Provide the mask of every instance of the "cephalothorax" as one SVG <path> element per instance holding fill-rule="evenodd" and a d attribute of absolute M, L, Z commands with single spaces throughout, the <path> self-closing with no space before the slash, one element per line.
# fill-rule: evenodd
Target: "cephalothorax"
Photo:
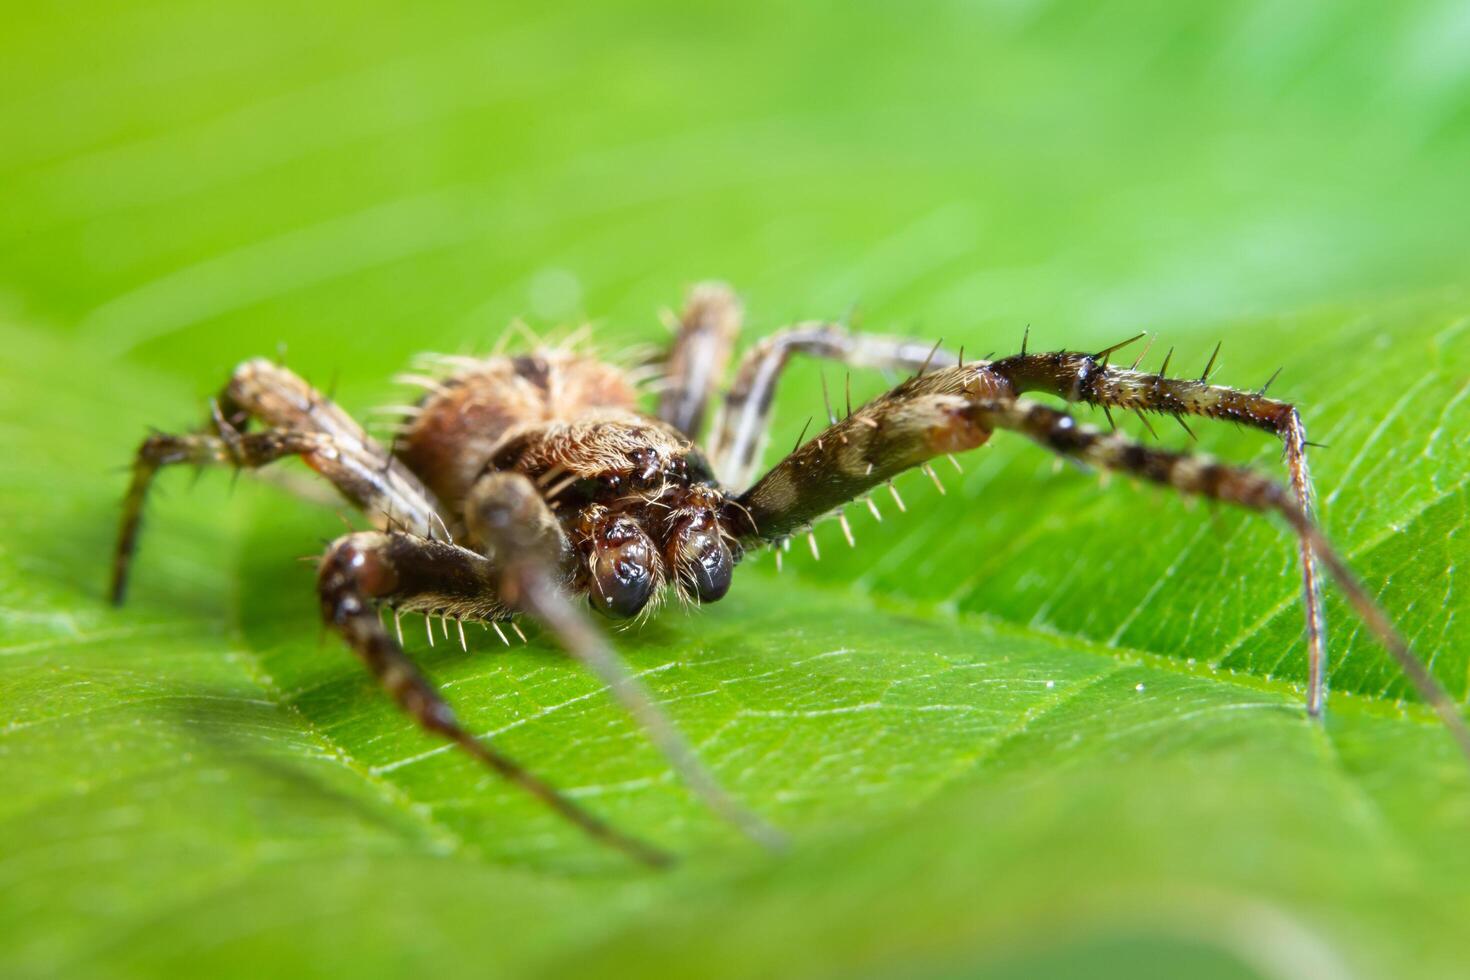
<path fill-rule="evenodd" d="M 112 596 L 121 603 L 146 492 L 158 468 L 181 462 L 255 468 L 288 456 L 299 456 L 369 517 L 378 530 L 347 534 L 328 547 L 317 578 L 323 616 L 421 726 L 451 740 L 591 834 L 653 864 L 666 854 L 610 827 L 464 728 L 379 615 L 421 612 L 462 629 L 466 620 L 515 628 L 519 615 L 539 623 L 606 682 L 692 788 L 714 809 L 755 838 L 774 843 L 780 835 L 727 796 L 625 669 L 578 601 L 613 619 L 646 615 L 666 595 L 697 604 L 723 598 L 744 552 L 785 542 L 829 514 L 858 499 L 905 470 L 984 444 L 996 429 L 1015 430 L 1058 455 L 1285 519 L 1300 541 L 1309 665 L 1308 712 L 1322 711 L 1326 654 L 1317 565 L 1321 564 L 1470 755 L 1470 733 L 1449 699 L 1326 541 L 1311 517 L 1305 433 L 1297 410 L 1288 403 L 1209 383 L 1214 357 L 1198 380 L 1170 378 L 1167 358 L 1158 374 L 1110 366 L 1108 357 L 1139 337 L 1099 352 L 1029 353 L 971 362 L 921 342 L 848 332 L 837 324 L 802 324 L 762 340 L 740 361 L 709 437 L 699 446 L 707 406 L 722 380 L 739 324 L 740 307 L 728 287 L 709 283 L 693 289 L 666 361 L 657 413 L 644 414 L 628 372 L 566 348 L 537 349 L 520 356 L 432 358 L 430 374 L 409 377 L 427 389 L 388 448 L 371 438 L 352 418 L 289 370 L 262 359 L 241 364 L 215 402 L 207 432 L 149 436 L 138 452 L 115 559 Z M 751 484 L 778 378 L 793 353 L 910 373 L 910 379 L 831 423 Z M 1224 419 L 1271 432 L 1283 440 L 1290 486 L 1198 454 L 1163 450 L 1079 423 L 1068 412 L 1020 397 L 1032 391 L 1111 409 Z"/>

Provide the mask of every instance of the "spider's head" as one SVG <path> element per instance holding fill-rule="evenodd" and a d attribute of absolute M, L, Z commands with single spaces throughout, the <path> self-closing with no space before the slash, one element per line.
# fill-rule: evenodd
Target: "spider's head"
<path fill-rule="evenodd" d="M 723 497 L 709 485 L 675 488 L 656 499 L 616 510 L 594 503 L 580 511 L 579 535 L 586 571 L 585 583 L 590 607 L 616 620 L 635 617 L 655 601 L 665 583 L 672 585 L 686 602 L 714 602 L 724 597 L 730 587 L 733 570 L 740 557 L 738 546 L 719 522 Z"/>

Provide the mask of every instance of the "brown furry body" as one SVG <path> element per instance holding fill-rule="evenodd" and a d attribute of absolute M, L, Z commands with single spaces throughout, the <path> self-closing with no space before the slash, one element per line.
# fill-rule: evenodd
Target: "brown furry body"
<path fill-rule="evenodd" d="M 656 545 L 650 559 L 654 587 L 649 609 L 654 608 L 678 561 L 677 530 L 693 515 L 713 526 L 726 498 L 714 487 L 711 469 L 691 441 L 671 425 L 637 410 L 637 392 L 621 368 L 568 351 L 542 349 L 528 355 L 492 357 L 478 362 L 457 361 L 457 370 L 436 382 L 412 413 L 396 443 L 396 454 L 434 493 L 448 514 L 461 515 L 475 483 L 489 471 L 521 473 L 534 484 L 558 519 L 569 548 L 563 549 L 567 584 L 577 592 L 591 589 L 586 559 L 597 546 L 598 529 L 617 517 L 637 523 Z M 463 521 L 449 524 L 457 539 L 477 550 L 486 546 Z"/>

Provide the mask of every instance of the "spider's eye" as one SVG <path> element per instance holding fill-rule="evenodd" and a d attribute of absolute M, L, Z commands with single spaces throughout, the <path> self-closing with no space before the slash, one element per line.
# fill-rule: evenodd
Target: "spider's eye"
<path fill-rule="evenodd" d="M 733 562 L 729 548 L 719 534 L 712 534 L 705 542 L 691 567 L 696 592 L 702 601 L 717 601 L 728 592 L 732 580 Z"/>
<path fill-rule="evenodd" d="M 634 521 L 618 517 L 598 532 L 590 559 L 591 583 L 589 602 L 594 609 L 612 618 L 626 618 L 636 615 L 648 601 L 653 588 L 654 547 L 646 534 Z"/>
<path fill-rule="evenodd" d="M 677 578 L 701 601 L 714 602 L 724 597 L 730 586 L 735 562 L 730 549 L 719 533 L 717 524 L 712 518 L 701 516 L 690 520 L 672 538 L 672 559 Z"/>

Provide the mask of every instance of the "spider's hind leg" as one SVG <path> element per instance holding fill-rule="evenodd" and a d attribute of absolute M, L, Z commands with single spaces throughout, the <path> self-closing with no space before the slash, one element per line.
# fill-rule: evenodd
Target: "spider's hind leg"
<path fill-rule="evenodd" d="M 411 607 L 450 604 L 464 615 L 493 618 L 505 611 L 495 593 L 495 570 L 487 559 L 457 546 L 401 533 L 361 532 L 339 538 L 329 549 L 319 571 L 318 586 L 324 620 L 340 634 L 398 704 L 426 730 L 450 740 L 504 778 L 518 786 L 595 839 L 612 846 L 651 866 L 669 864 L 669 855 L 615 829 L 488 744 L 464 729 L 443 697 L 385 628 L 377 615 L 378 603 Z"/>
<path fill-rule="evenodd" d="M 1265 390 L 1251 392 L 1208 383 L 1214 356 L 1199 379 L 1184 379 L 1109 366 L 1106 355 L 1126 345 L 1130 340 L 1103 353 L 1064 352 L 1020 354 L 993 362 L 989 368 L 1009 381 L 1017 392 L 1040 391 L 1071 401 L 1101 406 L 1112 421 L 1111 409 L 1176 416 L 1193 416 L 1230 421 L 1274 434 L 1282 441 L 1288 476 L 1298 509 L 1305 515 L 1311 516 L 1313 497 L 1306 453 L 1308 442 L 1298 409 L 1290 403 L 1265 397 Z M 1314 715 L 1321 714 L 1325 700 L 1327 649 L 1325 615 L 1313 549 L 1304 536 L 1299 545 L 1308 654 L 1307 710 Z"/>
<path fill-rule="evenodd" d="M 125 500 L 114 558 L 110 594 L 114 604 L 121 604 L 125 596 L 129 570 L 136 547 L 142 512 L 152 482 L 160 469 L 166 466 L 187 463 L 197 466 L 220 465 L 255 468 L 288 456 L 306 456 L 330 452 L 330 440 L 317 433 L 277 430 L 243 434 L 228 429 L 224 435 L 154 433 L 142 443 L 136 455 L 131 482 Z"/>

